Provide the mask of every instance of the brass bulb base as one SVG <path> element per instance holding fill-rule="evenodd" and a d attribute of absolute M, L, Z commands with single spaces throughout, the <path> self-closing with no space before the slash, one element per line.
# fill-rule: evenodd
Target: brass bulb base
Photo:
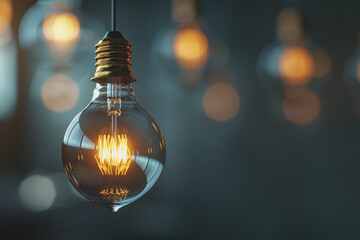
<path fill-rule="evenodd" d="M 98 42 L 95 46 L 96 50 L 95 52 L 96 56 L 95 61 L 96 59 L 96 71 L 94 76 L 91 80 L 97 83 L 104 84 L 110 83 L 127 84 L 137 81 L 132 75 L 131 68 L 131 55 L 130 57 L 131 49 L 130 51 L 131 44 L 122 36 L 120 32 L 108 32 L 103 39 Z"/>

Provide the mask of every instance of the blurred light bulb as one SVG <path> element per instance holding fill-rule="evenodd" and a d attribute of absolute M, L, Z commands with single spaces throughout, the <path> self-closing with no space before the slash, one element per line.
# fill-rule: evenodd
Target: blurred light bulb
<path fill-rule="evenodd" d="M 311 55 L 305 48 L 301 47 L 287 47 L 281 54 L 279 60 L 279 69 L 282 80 L 286 83 L 290 85 L 305 85 L 310 82 L 313 75 L 314 69 L 314 61 Z"/>
<path fill-rule="evenodd" d="M 193 29 L 185 28 L 187 29 L 182 29 L 178 31 L 174 39 L 173 46 L 175 57 L 178 63 L 183 67 L 187 69 L 198 69 L 204 67 L 208 59 L 209 53 L 209 45 L 208 40 L 205 34 L 201 31 L 197 29 Z"/>
<path fill-rule="evenodd" d="M 66 75 L 62 73 L 56 73 L 47 80 L 44 83 L 41 90 L 41 94 L 42 100 L 44 104 L 47 108 L 56 112 L 63 112 L 68 110 L 74 107 L 79 97 L 79 90 L 77 84 L 70 78 Z"/>
<path fill-rule="evenodd" d="M 307 125 L 311 123 L 317 119 L 320 113 L 320 109 L 321 109 L 319 97 L 316 94 L 305 88 L 295 88 L 287 90 L 283 103 L 283 108 L 284 114 L 287 120 L 296 125 Z"/>
<path fill-rule="evenodd" d="M 0 0 L 0 35 L 4 34 L 4 33 L 8 32 L 11 26 L 11 21 L 13 12 L 11 0 Z"/>
<path fill-rule="evenodd" d="M 20 200 L 22 204 L 31 210 L 37 212 L 46 210 L 50 208 L 55 201 L 56 193 L 55 185 L 51 179 L 45 176 L 36 174 L 24 179 L 21 183 L 19 189 L 19 194 Z"/>
<path fill-rule="evenodd" d="M 46 42 L 50 48 L 54 50 L 59 52 L 64 51 L 71 51 L 77 44 L 79 39 L 80 33 L 80 23 L 78 19 L 74 14 L 70 13 L 55 13 L 49 15 L 44 19 L 43 24 L 43 31 Z"/>
<path fill-rule="evenodd" d="M 218 121 L 227 121 L 233 118 L 238 113 L 240 106 L 240 98 L 236 90 L 230 85 L 226 83 L 221 82 L 211 85 L 205 93 L 203 97 L 203 104 L 204 110 L 207 116 L 212 119 Z"/>
<path fill-rule="evenodd" d="M 132 76 L 130 65 L 130 44 L 117 32 L 110 32 L 96 46 L 97 59 L 95 76 L 92 80 L 97 83 L 92 100 L 89 105 L 72 120 L 65 134 L 63 143 L 62 154 L 63 165 L 70 181 L 81 194 L 90 200 L 105 206 L 114 211 L 136 200 L 146 193 L 156 182 L 163 168 L 165 161 L 165 144 L 163 136 L 154 119 L 139 105 L 131 85 L 135 80 Z"/>
<path fill-rule="evenodd" d="M 257 66 L 257 73 L 273 91 L 278 91 L 285 86 L 301 86 L 308 85 L 313 89 L 318 89 L 325 87 L 325 76 L 330 72 L 332 65 L 329 55 L 322 49 L 313 45 L 305 37 L 305 33 L 303 27 L 303 21 L 301 13 L 294 9 L 284 9 L 279 15 L 277 19 L 277 39 L 273 43 L 262 50 L 260 54 Z M 315 78 L 322 78 L 314 81 Z"/>

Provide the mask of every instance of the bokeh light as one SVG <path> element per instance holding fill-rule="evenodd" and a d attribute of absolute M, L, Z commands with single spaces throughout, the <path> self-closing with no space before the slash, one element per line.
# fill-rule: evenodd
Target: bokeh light
<path fill-rule="evenodd" d="M 5 33 L 9 31 L 11 25 L 12 13 L 12 4 L 10 0 L 0 0 L 0 35 Z"/>
<path fill-rule="evenodd" d="M 79 39 L 80 31 L 80 23 L 78 19 L 74 14 L 70 13 L 58 13 L 54 14 L 50 14 L 44 19 L 43 26 L 43 31 L 46 43 L 55 51 L 71 51 L 77 44 Z"/>
<path fill-rule="evenodd" d="M 240 107 L 240 99 L 239 95 L 235 89 L 231 85 L 222 82 L 218 82 L 210 86 L 205 93 L 203 97 L 203 107 L 205 112 L 208 117 L 214 120 L 219 121 L 227 121 L 231 119 L 236 116 L 239 111 Z"/>
<path fill-rule="evenodd" d="M 305 88 L 296 88 L 292 89 L 288 89 L 286 93 L 285 97 L 283 101 L 283 111 L 285 116 L 287 120 L 296 125 L 307 125 L 311 123 L 317 119 L 320 113 L 320 109 L 321 109 L 319 97 L 316 94 Z"/>
<path fill-rule="evenodd" d="M 21 203 L 26 207 L 31 210 L 37 212 L 46 210 L 50 208 L 54 202 L 56 197 L 56 191 L 55 186 L 51 179 L 47 177 L 41 175 L 35 174 L 23 180 L 20 185 L 18 193 L 20 198 Z"/>
<path fill-rule="evenodd" d="M 207 62 L 209 55 L 209 45 L 208 40 L 205 34 L 201 31 L 197 29 L 181 29 L 176 35 L 174 39 L 173 46 L 174 53 L 176 60 L 183 68 L 190 69 L 198 69 L 203 67 Z"/>
<path fill-rule="evenodd" d="M 305 48 L 301 47 L 287 47 L 281 54 L 279 60 L 279 67 L 280 75 L 282 79 L 286 84 L 293 85 L 305 85 L 309 83 L 314 73 L 314 61 L 311 55 Z"/>
<path fill-rule="evenodd" d="M 314 74 L 314 76 L 319 78 L 324 76 L 329 73 L 330 70 L 332 66 L 332 62 L 330 57 L 325 53 L 323 52 L 317 51 L 313 53 L 313 57 L 315 65 Z"/>
<path fill-rule="evenodd" d="M 70 78 L 66 75 L 62 73 L 56 73 L 47 80 L 45 82 L 42 87 L 41 92 L 42 100 L 44 104 L 47 108 L 56 112 L 63 112 L 68 110 L 75 106 L 79 97 L 79 90 L 77 84 Z"/>

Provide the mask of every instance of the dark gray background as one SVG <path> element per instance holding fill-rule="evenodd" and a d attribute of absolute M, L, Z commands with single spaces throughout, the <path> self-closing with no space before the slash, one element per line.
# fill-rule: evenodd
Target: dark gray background
<path fill-rule="evenodd" d="M 0 122 L 0 137 L 1 163 L 0 228 L 4 237 L 7 232 L 12 238 L 20 237 L 27 239 L 263 239 L 359 239 L 360 156 L 360 120 L 352 111 L 350 96 L 344 81 L 344 69 L 347 59 L 357 50 L 360 22 L 359 11 L 360 1 L 308 0 L 297 3 L 303 9 L 309 33 L 314 41 L 328 51 L 333 62 L 331 75 L 322 97 L 326 107 L 322 110 L 322 121 L 315 131 L 308 134 L 300 127 L 289 128 L 271 118 L 268 111 L 266 91 L 257 77 L 255 69 L 258 56 L 261 50 L 275 39 L 275 18 L 285 5 L 283 1 L 272 0 L 242 1 L 200 1 L 201 12 L 210 32 L 223 39 L 230 49 L 230 60 L 227 67 L 234 75 L 234 85 L 240 94 L 241 104 L 239 115 L 227 122 L 216 122 L 206 117 L 201 105 L 202 96 L 206 89 L 206 83 L 190 91 L 177 82 L 176 78 L 157 67 L 151 54 L 155 34 L 170 23 L 170 1 L 162 0 L 147 1 L 143 0 L 123 1 L 118 0 L 118 28 L 133 45 L 133 71 L 139 82 L 133 84 L 139 100 L 158 122 L 164 134 L 167 146 L 167 160 L 163 173 L 158 182 L 146 196 L 114 214 L 99 206 L 86 201 L 78 201 L 74 206 L 52 208 L 45 212 L 33 213 L 20 205 L 16 191 L 21 180 L 34 170 L 50 173 L 63 171 L 60 153 L 63 134 L 72 117 L 84 107 L 79 105 L 70 112 L 63 115 L 61 123 L 54 123 L 45 111 L 31 111 L 36 105 L 28 101 L 31 77 L 26 74 L 27 59 L 26 52 L 19 50 L 19 103 L 16 113 L 11 119 Z M 84 1 L 82 8 L 84 12 L 101 20 L 109 28 L 109 1 Z M 22 15 L 35 1 L 14 0 L 14 30 L 16 35 Z M 51 136 L 45 141 L 33 138 L 33 130 L 51 132 Z M 33 163 L 38 156 L 45 156 L 50 163 L 39 170 Z M 93 85 L 89 80 L 87 93 L 81 96 L 85 102 L 90 98 Z M 32 148 L 32 142 L 37 141 L 47 142 L 43 147 Z"/>

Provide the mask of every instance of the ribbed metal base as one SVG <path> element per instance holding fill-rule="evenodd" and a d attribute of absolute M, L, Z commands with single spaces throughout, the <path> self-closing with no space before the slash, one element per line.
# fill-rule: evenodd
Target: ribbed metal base
<path fill-rule="evenodd" d="M 131 83 L 137 80 L 132 76 L 131 67 L 131 55 L 130 57 L 131 49 L 130 51 L 131 44 L 118 32 L 108 32 L 103 39 L 99 41 L 100 42 L 95 45 L 96 49 L 95 53 L 96 55 L 95 61 L 96 59 L 96 71 L 94 76 L 91 80 L 98 83 L 103 84 L 110 83 L 108 82 L 114 83 L 115 80 L 119 84 L 126 84 Z"/>

